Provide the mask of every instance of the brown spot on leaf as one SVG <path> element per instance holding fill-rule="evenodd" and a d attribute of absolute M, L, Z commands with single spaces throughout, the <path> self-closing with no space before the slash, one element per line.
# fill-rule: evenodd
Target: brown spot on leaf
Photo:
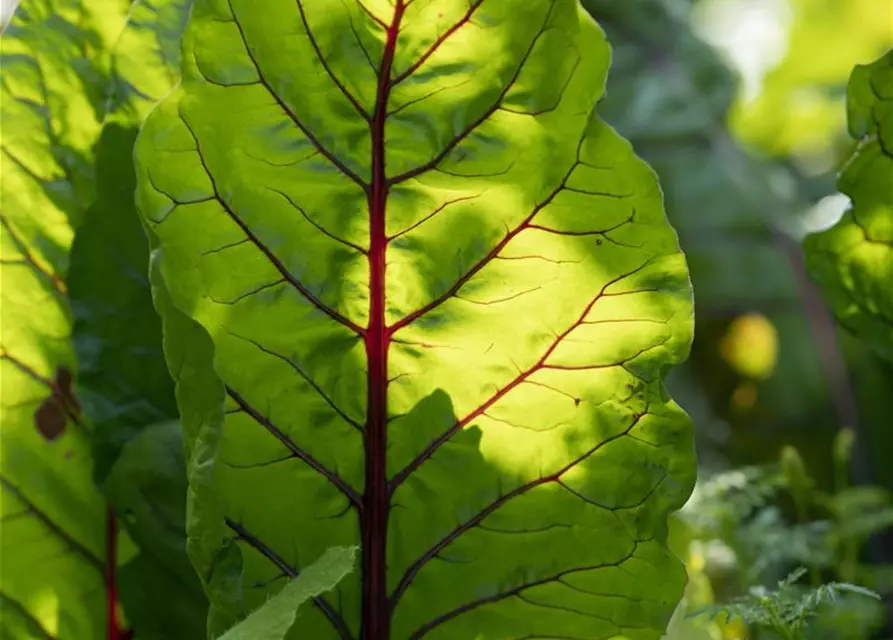
<path fill-rule="evenodd" d="M 53 441 L 64 432 L 68 419 L 77 420 L 80 413 L 80 405 L 72 390 L 73 377 L 68 367 L 60 366 L 56 370 L 53 382 L 51 384 L 52 394 L 38 407 L 34 415 L 35 425 L 38 431 L 49 441 Z"/>
<path fill-rule="evenodd" d="M 41 435 L 49 441 L 53 441 L 63 433 L 65 429 L 67 421 L 67 417 L 63 409 L 55 400 L 56 399 L 52 396 L 44 401 L 36 411 L 34 415 L 36 428 Z"/>

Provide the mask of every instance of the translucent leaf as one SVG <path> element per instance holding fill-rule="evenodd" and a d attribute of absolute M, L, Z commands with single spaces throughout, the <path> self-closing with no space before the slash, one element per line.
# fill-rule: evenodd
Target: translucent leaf
<path fill-rule="evenodd" d="M 854 70 L 849 87 L 849 112 L 851 131 L 860 138 L 859 148 L 840 173 L 838 188 L 852 199 L 852 207 L 832 229 L 807 237 L 805 244 L 809 269 L 812 276 L 824 290 L 841 324 L 866 341 L 880 354 L 893 360 L 893 225 L 893 93 L 893 51 L 870 65 L 860 66 Z"/>
<path fill-rule="evenodd" d="M 683 256 L 665 216 L 655 176 L 623 140 L 596 116 L 610 55 L 601 31 L 576 2 L 197 1 L 184 40 L 183 83 L 150 116 L 137 141 L 138 206 L 157 241 L 155 257 L 170 304 L 160 303 L 167 334 L 180 345 L 168 354 L 171 371 L 184 371 L 180 383 L 194 386 L 177 394 L 189 450 L 190 484 L 202 497 L 189 518 L 190 551 L 212 597 L 212 630 L 260 603 L 331 545 L 362 546 L 362 567 L 297 620 L 290 637 L 389 639 L 466 637 L 480 639 L 587 633 L 608 638 L 659 639 L 682 592 L 685 572 L 666 546 L 667 516 L 691 491 L 694 469 L 689 421 L 664 390 L 663 373 L 687 355 L 692 331 L 691 292 Z M 191 330 L 166 328 L 177 312 L 198 323 L 212 345 L 181 338 Z M 232 579 L 241 563 L 242 590 Z M 234 534 L 241 560 L 232 556 Z"/>

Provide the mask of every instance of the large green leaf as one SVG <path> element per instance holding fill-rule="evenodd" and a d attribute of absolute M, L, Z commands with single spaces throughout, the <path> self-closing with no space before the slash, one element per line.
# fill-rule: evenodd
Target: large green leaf
<path fill-rule="evenodd" d="M 203 328 L 174 307 L 160 273 L 161 250 L 157 248 L 157 240 L 150 231 L 150 246 L 154 246 L 149 271 L 155 305 L 163 322 L 165 356 L 175 383 L 177 402 L 180 409 L 184 448 L 188 473 L 187 509 L 188 525 L 187 551 L 209 597 L 208 634 L 213 638 L 226 631 L 244 608 L 242 593 L 241 557 L 231 532 L 226 526 L 223 508 L 214 485 L 215 456 L 223 422 L 224 387 L 216 378 L 212 367 L 213 345 Z"/>
<path fill-rule="evenodd" d="M 3 637 L 78 640 L 105 636 L 106 504 L 92 482 L 91 437 L 72 392 L 72 375 L 76 368 L 69 338 L 70 320 L 65 280 L 72 229 L 93 197 L 93 145 L 99 131 L 108 66 L 106 52 L 125 21 L 126 0 L 98 0 L 87 5 L 75 0 L 30 0 L 23 3 L 0 41 L 2 52 L 2 157 L 0 161 L 0 230 L 2 245 L 0 304 L 0 371 L 2 408 L 0 414 L 0 481 L 2 485 L 2 530 L 0 534 L 0 633 Z"/>
<path fill-rule="evenodd" d="M 95 463 L 98 477 L 105 478 L 122 445 L 144 424 L 176 415 L 171 383 L 160 354 L 160 328 L 154 314 L 146 275 L 147 243 L 133 205 L 132 145 L 137 126 L 154 100 L 164 95 L 176 79 L 180 36 L 189 4 L 183 0 L 131 4 L 126 0 L 77 2 L 31 0 L 24 3 L 3 39 L 3 423 L 3 573 L 4 630 L 14 637 L 97 638 L 106 636 L 108 605 L 115 602 L 115 592 L 108 588 L 111 514 L 92 481 Z M 203 596 L 185 557 L 182 456 L 144 444 L 164 432 L 155 430 L 134 445 L 139 453 L 157 452 L 166 459 L 139 460 L 157 473 L 151 477 L 126 457 L 116 466 L 111 501 L 119 512 L 142 513 L 126 520 L 142 551 L 118 570 L 117 585 L 130 622 L 141 623 L 140 637 L 176 638 L 170 629 L 154 630 L 164 620 L 186 639 L 203 633 Z M 78 365 L 70 348 L 69 297 L 75 309 Z M 144 534 L 160 526 L 175 539 L 179 526 L 179 541 Z M 72 396 L 73 372 L 85 364 L 78 382 L 79 399 Z M 69 270 L 68 251 L 74 226 L 79 228 Z"/>
<path fill-rule="evenodd" d="M 157 262 L 175 308 L 204 327 L 214 350 L 198 339 L 194 347 L 166 326 L 166 340 L 179 339 L 169 364 L 181 388 L 187 375 L 194 392 L 178 394 L 187 442 L 192 490 L 208 497 L 191 503 L 190 551 L 212 597 L 212 633 L 222 629 L 222 602 L 239 602 L 224 523 L 240 542 L 246 605 L 254 608 L 329 546 L 362 544 L 362 569 L 300 618 L 289 638 L 509 638 L 545 636 L 659 638 L 681 594 L 685 574 L 666 546 L 666 518 L 689 494 L 694 471 L 689 421 L 663 390 L 662 373 L 686 356 L 691 338 L 691 294 L 684 262 L 652 172 L 594 112 L 610 58 L 603 34 L 574 1 L 475 3 L 445 0 L 359 2 L 198 0 L 185 36 L 183 85 L 150 116 L 137 143 L 139 208 L 158 239 Z"/>
<path fill-rule="evenodd" d="M 879 353 L 893 360 L 893 229 L 893 89 L 893 50 L 871 65 L 858 66 L 854 71 L 849 86 L 849 119 L 851 135 L 861 142 L 854 155 L 843 168 L 839 178 L 838 188 L 852 199 L 852 206 L 832 229 L 807 237 L 805 245 L 810 273 L 825 291 L 841 324 L 869 342 Z"/>

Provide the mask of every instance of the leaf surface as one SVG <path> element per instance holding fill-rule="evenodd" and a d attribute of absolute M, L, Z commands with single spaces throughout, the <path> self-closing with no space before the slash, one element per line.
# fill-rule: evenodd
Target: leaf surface
<path fill-rule="evenodd" d="M 0 582 L 0 634 L 5 637 L 74 640 L 105 637 L 105 538 L 107 515 L 105 502 L 92 481 L 91 435 L 81 415 L 73 384 L 76 367 L 70 341 L 70 309 L 65 281 L 72 231 L 93 196 L 93 145 L 99 132 L 108 66 L 106 51 L 123 24 L 127 5 L 123 0 L 99 0 L 86 5 L 76 1 L 29 0 L 21 5 L 0 39 L 2 54 L 2 130 L 0 166 L 0 276 L 3 284 L 0 294 L 0 484 L 2 507 Z"/>
<path fill-rule="evenodd" d="M 126 27 L 114 45 L 107 102 L 109 110 L 96 149 L 97 198 L 86 212 L 72 246 L 68 283 L 75 318 L 73 335 L 80 368 L 79 389 L 84 412 L 94 426 L 93 443 L 95 462 L 94 474 L 136 546 L 136 554 L 116 571 L 120 599 L 129 624 L 142 640 L 204 637 L 208 604 L 186 554 L 185 514 L 187 485 L 174 388 L 162 353 L 161 324 L 154 310 L 148 275 L 148 243 L 133 200 L 135 185 L 133 146 L 137 129 L 155 102 L 169 91 L 178 78 L 179 41 L 192 0 L 144 0 L 131 6 Z"/>
<path fill-rule="evenodd" d="M 147 244 L 133 205 L 132 145 L 136 128 L 153 100 L 162 97 L 176 79 L 179 41 L 188 2 L 71 1 L 31 0 L 23 4 L 3 38 L 2 230 L 3 234 L 2 366 L 3 604 L 11 612 L 2 619 L 12 637 L 98 638 L 107 636 L 107 603 L 116 599 L 108 581 L 112 563 L 107 502 L 93 483 L 93 472 L 104 479 L 124 443 L 136 433 L 135 428 L 176 414 L 171 384 L 161 357 L 158 321 L 153 312 L 146 274 Z M 146 605 L 136 586 L 148 589 L 166 580 L 175 586 L 155 592 L 181 598 L 190 590 L 199 603 L 187 614 L 202 623 L 201 591 L 186 561 L 182 532 L 178 563 L 188 571 L 176 581 L 158 554 L 166 549 L 164 537 L 142 538 L 144 550 L 154 545 L 152 561 L 142 554 L 121 568 L 117 581 L 131 621 L 142 619 L 138 607 Z M 116 507 L 122 511 L 147 504 L 130 502 L 168 482 L 170 507 L 182 507 L 183 472 L 178 482 L 160 473 L 153 483 L 140 476 L 127 477 L 124 464 L 115 476 Z M 71 306 L 75 307 L 77 356 L 71 351 Z M 186 638 L 196 637 L 195 626 L 179 625 Z M 69 248 L 76 227 L 79 232 L 69 269 Z M 161 390 L 152 395 L 151 383 L 161 380 Z M 177 608 L 166 613 L 175 625 Z M 150 638 L 151 629 L 144 627 L 140 637 Z"/>
<path fill-rule="evenodd" d="M 239 543 L 245 604 L 255 608 L 328 547 L 362 545 L 362 567 L 300 617 L 289 637 L 386 639 L 475 637 L 484 640 L 543 636 L 660 638 L 681 594 L 685 572 L 666 547 L 666 517 L 690 492 L 694 471 L 689 420 L 664 392 L 663 372 L 686 356 L 691 338 L 691 293 L 685 265 L 653 174 L 594 112 L 610 58 L 603 34 L 576 2 L 359 2 L 198 0 L 184 39 L 183 84 L 150 116 L 137 142 L 138 206 L 157 239 L 156 261 L 172 306 L 158 305 L 164 318 L 180 312 L 202 325 L 214 350 L 182 341 L 168 366 L 187 375 L 194 393 L 177 393 L 186 433 L 191 487 L 220 500 L 195 501 L 188 525 L 193 562 L 212 585 L 212 618 L 238 599 L 224 524 Z"/>
<path fill-rule="evenodd" d="M 893 89 L 893 51 L 873 63 L 855 67 L 848 89 L 848 113 L 851 136 L 860 141 L 857 150 L 844 167 L 839 177 L 838 189 L 851 198 L 852 205 L 839 222 L 829 230 L 809 236 L 805 242 L 808 264 L 812 276 L 824 290 L 841 324 L 866 341 L 881 355 L 893 360 L 893 229 Z"/>
<path fill-rule="evenodd" d="M 353 568 L 356 548 L 334 548 L 327 551 L 323 556 L 313 563 L 272 598 L 235 627 L 222 636 L 220 640 L 282 640 L 294 624 L 296 619 L 300 613 L 299 608 L 310 599 L 334 588 Z"/>

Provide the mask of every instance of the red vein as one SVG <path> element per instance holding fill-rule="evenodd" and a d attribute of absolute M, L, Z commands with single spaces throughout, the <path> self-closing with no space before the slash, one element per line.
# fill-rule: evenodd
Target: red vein
<path fill-rule="evenodd" d="M 242 525 L 227 517 L 224 523 L 237 534 L 237 540 L 242 540 L 265 557 L 285 575 L 292 579 L 296 578 L 301 573 L 290 565 L 271 548 L 258 538 L 252 534 Z M 342 618 L 326 600 L 320 596 L 312 597 L 313 604 L 324 613 L 339 634 L 342 640 L 354 640 L 347 626 Z"/>
<path fill-rule="evenodd" d="M 28 365 L 14 356 L 4 349 L 0 350 L 0 360 L 7 360 L 24 373 L 36 381 L 54 391 L 55 386 L 51 380 L 41 375 Z"/>
<path fill-rule="evenodd" d="M 19 613 L 33 629 L 39 631 L 40 635 L 46 640 L 57 640 L 27 608 L 22 603 L 0 591 L 0 602 L 4 603 Z"/>
<path fill-rule="evenodd" d="M 415 177 L 429 170 L 438 164 L 460 143 L 489 118 L 501 107 L 502 103 L 509 91 L 513 88 L 540 38 L 546 33 L 545 25 L 547 24 L 555 5 L 553 4 L 549 9 L 544 26 L 532 40 L 529 47 L 522 57 L 516 70 L 505 86 L 494 104 L 457 136 L 453 138 L 441 152 L 429 161 L 415 168 L 405 172 L 389 180 L 390 184 L 397 184 Z"/>
<path fill-rule="evenodd" d="M 399 472 L 395 475 L 390 484 L 392 493 L 413 473 L 443 445 L 447 442 L 459 431 L 536 372 L 547 367 L 555 368 L 555 365 L 546 365 L 548 359 L 566 337 L 585 322 L 585 319 L 593 307 L 605 294 L 607 288 L 647 267 L 652 262 L 649 260 L 639 267 L 628 273 L 623 274 L 607 282 L 586 306 L 576 321 L 562 333 L 557 335 L 555 339 L 538 361 L 517 376 L 464 418 L 458 421 L 451 427 L 428 445 L 418 456 Z M 620 366 L 640 354 L 635 354 L 623 361 L 596 366 L 600 368 Z"/>
<path fill-rule="evenodd" d="M 351 248 L 364 255 L 368 254 L 367 250 L 356 244 L 339 237 L 330 232 L 310 217 L 303 208 L 298 205 L 288 194 L 278 189 L 267 186 L 266 188 L 271 191 L 277 193 L 287 200 L 291 206 L 297 210 L 305 219 L 309 223 L 322 233 L 331 239 L 341 244 Z"/>
<path fill-rule="evenodd" d="M 73 406 L 67 394 L 63 393 L 56 383 L 52 380 L 45 377 L 40 374 L 31 367 L 8 352 L 4 347 L 0 346 L 0 360 L 6 360 L 37 382 L 45 386 L 50 390 L 51 394 L 50 398 L 54 399 L 71 422 L 85 434 L 89 434 L 90 432 L 86 425 L 80 420 L 78 406 Z M 22 402 L 19 406 L 25 406 L 33 402 Z"/>
<path fill-rule="evenodd" d="M 362 431 L 362 426 L 346 414 L 322 388 L 318 383 L 314 380 L 295 362 L 281 354 L 265 347 L 257 341 L 234 333 L 228 330 L 225 331 L 236 338 L 249 343 L 261 351 L 282 361 L 289 365 L 326 403 L 334 412 L 353 428 Z"/>
<path fill-rule="evenodd" d="M 437 38 L 433 44 L 407 69 L 393 80 L 390 87 L 392 88 L 399 84 L 411 75 L 434 54 L 445 41 L 463 26 L 469 22 L 475 12 L 482 4 L 484 0 L 475 0 L 460 20 Z"/>
<path fill-rule="evenodd" d="M 593 455 L 606 445 L 625 436 L 639 423 L 643 416 L 647 414 L 647 410 L 642 413 L 636 414 L 628 427 L 621 432 L 601 441 L 554 473 L 537 479 L 522 485 L 494 500 L 471 518 L 458 526 L 439 541 L 409 566 L 391 597 L 392 606 L 395 606 L 420 570 L 432 559 L 464 533 L 477 526 L 486 518 L 502 506 L 514 498 L 525 494 L 535 488 L 549 483 L 556 482 L 562 484 L 560 478 L 571 469 Z"/>
<path fill-rule="evenodd" d="M 27 245 L 15 231 L 9 222 L 5 214 L 0 213 L 0 224 L 5 228 L 14 244 L 15 244 L 25 262 L 36 272 L 48 280 L 55 291 L 62 296 L 67 296 L 67 291 L 64 283 L 58 275 L 46 269 L 39 264 Z"/>
<path fill-rule="evenodd" d="M 469 280 L 499 254 L 506 245 L 516 236 L 525 229 L 540 211 L 551 203 L 564 188 L 571 175 L 579 163 L 579 153 L 585 138 L 578 143 L 577 159 L 558 186 L 541 202 L 533 210 L 517 227 L 506 234 L 502 240 L 485 256 L 468 270 L 450 289 L 427 304 L 394 323 L 389 330 L 393 334 L 415 321 L 437 307 L 451 297 Z"/>
<path fill-rule="evenodd" d="M 384 29 L 389 30 L 390 26 L 383 20 L 372 13 L 372 12 L 365 4 L 362 0 L 356 0 L 356 2 L 367 15 L 379 25 Z"/>
<path fill-rule="evenodd" d="M 103 575 L 105 575 L 105 564 L 102 559 L 73 537 L 25 496 L 23 492 L 13 483 L 5 477 L 0 476 L 0 484 L 22 502 L 38 521 L 48 528 L 52 533 L 65 542 L 75 553 L 83 558 L 86 562 Z"/>
<path fill-rule="evenodd" d="M 429 220 L 449 206 L 461 202 L 475 199 L 484 194 L 482 193 L 471 196 L 467 196 L 461 197 L 445 202 L 432 212 L 413 224 L 407 228 L 387 238 L 388 241 L 393 240 L 415 229 Z"/>
<path fill-rule="evenodd" d="M 387 30 L 387 38 L 382 57 L 375 109 L 371 126 L 372 154 L 372 183 L 368 195 L 370 235 L 369 265 L 370 273 L 370 295 L 369 326 L 364 337 L 367 360 L 367 414 L 364 443 L 366 466 L 366 474 L 361 525 L 363 584 L 362 589 L 361 640 L 389 640 L 391 617 L 387 591 L 387 534 L 390 505 L 387 476 L 387 404 L 389 333 L 385 324 L 386 266 L 387 237 L 386 232 L 386 210 L 389 188 L 386 173 L 385 131 L 390 90 L 390 76 L 405 5 L 404 0 L 397 0 L 392 21 Z"/>
<path fill-rule="evenodd" d="M 574 568 L 562 571 L 545 578 L 522 584 L 512 589 L 467 603 L 448 612 L 426 623 L 410 636 L 410 640 L 418 640 L 426 635 L 433 629 L 463 614 L 482 606 L 503 600 L 516 595 L 528 589 L 556 582 L 562 582 L 562 578 L 571 574 L 596 570 L 619 566 L 626 562 L 633 557 L 640 541 L 634 541 L 633 547 L 627 555 L 613 562 Z"/>

